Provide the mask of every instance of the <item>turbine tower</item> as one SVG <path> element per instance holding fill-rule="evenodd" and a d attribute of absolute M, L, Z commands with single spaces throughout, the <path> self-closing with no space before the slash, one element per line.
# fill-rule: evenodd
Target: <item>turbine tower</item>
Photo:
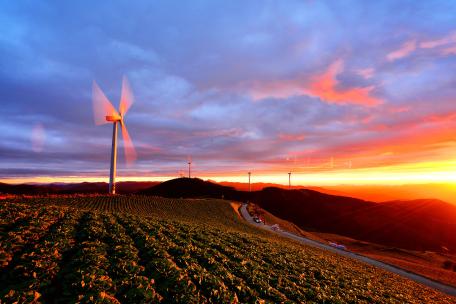
<path fill-rule="evenodd" d="M 291 172 L 288 173 L 289 179 L 289 189 L 291 189 Z"/>
<path fill-rule="evenodd" d="M 191 178 L 191 165 L 192 161 L 190 157 L 188 159 L 188 178 Z"/>
<path fill-rule="evenodd" d="M 248 176 L 249 186 L 249 192 L 251 192 L 251 172 L 248 172 Z"/>
<path fill-rule="evenodd" d="M 94 119 L 96 125 L 111 123 L 113 124 L 111 155 L 109 185 L 109 194 L 115 194 L 116 165 L 117 159 L 117 143 L 118 123 L 121 126 L 125 152 L 126 161 L 128 165 L 134 162 L 136 158 L 136 152 L 126 127 L 124 120 L 126 114 L 133 103 L 134 97 L 131 91 L 130 86 L 126 77 L 123 77 L 122 86 L 121 98 L 118 112 L 94 80 L 93 84 L 92 95 Z"/>

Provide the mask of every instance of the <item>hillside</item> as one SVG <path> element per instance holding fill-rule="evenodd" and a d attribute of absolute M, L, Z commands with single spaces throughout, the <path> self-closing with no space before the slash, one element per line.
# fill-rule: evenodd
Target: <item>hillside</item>
<path fill-rule="evenodd" d="M 347 193 L 335 190 L 325 187 L 308 186 L 296 185 L 291 185 L 291 188 L 295 190 L 302 189 L 307 189 L 316 191 L 327 194 L 342 196 L 350 196 Z M 272 187 L 277 188 L 288 190 L 290 187 L 287 185 L 272 183 L 265 183 L 260 182 L 256 183 L 251 183 L 251 191 L 260 191 L 266 188 Z M 249 183 L 233 182 L 219 182 L 211 181 L 211 182 L 230 187 L 234 188 L 240 191 L 249 191 Z"/>
<path fill-rule="evenodd" d="M 398 276 L 335 254 L 301 245 L 258 230 L 239 221 L 229 202 L 208 200 L 172 200 L 141 196 L 121 196 L 111 197 L 89 196 L 85 197 L 57 197 L 35 200 L 31 198 L 23 202 L 1 202 L 1 239 L 0 248 L 2 281 L 0 293 L 2 303 L 25 302 L 142 303 L 252 303 L 305 302 L 350 303 L 453 303 L 455 299 Z M 209 214 L 217 220 L 208 221 Z"/>
<path fill-rule="evenodd" d="M 251 227 L 241 220 L 227 201 L 219 199 L 171 199 L 160 197 L 152 197 L 140 195 L 118 195 L 114 196 L 102 195 L 89 196 L 85 195 L 61 195 L 57 196 L 22 198 L 18 198 L 10 199 L 11 202 L 68 207 L 76 208 L 77 210 L 124 213 L 139 216 L 143 216 L 188 222 L 195 222 L 195 218 L 199 222 L 209 224 L 244 230 L 248 229 L 250 231 Z"/>
<path fill-rule="evenodd" d="M 308 189 L 288 190 L 271 187 L 258 191 L 249 192 L 236 190 L 232 188 L 197 179 L 181 178 L 167 181 L 143 191 L 144 194 L 157 195 L 168 197 L 222 197 L 239 201 L 245 201 L 249 200 L 280 218 L 292 222 L 305 230 L 337 234 L 356 239 L 389 246 L 413 250 L 451 251 L 456 253 L 456 234 L 452 233 L 456 228 L 456 206 L 437 200 L 390 201 L 382 204 L 344 196 L 327 194 Z"/>
<path fill-rule="evenodd" d="M 128 193 L 137 192 L 148 195 L 178 198 L 223 198 L 244 202 L 250 200 L 277 216 L 294 223 L 304 230 L 308 230 L 341 235 L 356 239 L 399 248 L 414 250 L 450 251 L 456 253 L 456 238 L 450 231 L 454 231 L 456 220 L 456 207 L 452 205 L 436 200 L 391 201 L 380 204 L 372 202 L 339 195 L 333 195 L 309 189 L 301 189 L 289 190 L 270 187 L 265 188 L 260 191 L 247 192 L 195 178 L 178 178 L 161 183 L 151 182 L 120 182 L 117 187 L 119 193 Z M 79 184 L 19 185 L 0 184 L 0 192 L 35 194 L 44 195 L 50 193 L 98 193 L 106 191 L 107 183 L 81 183 Z M 230 184 L 236 187 L 240 185 Z"/>
<path fill-rule="evenodd" d="M 221 198 L 222 196 L 227 197 L 231 197 L 238 195 L 236 190 L 233 188 L 202 180 L 198 178 L 177 178 L 164 182 L 141 191 L 138 193 L 143 194 L 175 198 L 184 197 L 188 198 L 201 197 L 206 197 Z"/>
<path fill-rule="evenodd" d="M 343 235 L 357 239 L 402 248 L 416 250 L 428 250 L 441 251 L 447 249 L 453 252 L 456 251 L 456 234 L 452 233 L 456 230 L 456 206 L 437 200 L 396 201 L 385 203 L 375 203 L 352 198 L 324 194 L 310 190 L 294 190 L 286 191 L 275 188 L 267 188 L 262 191 L 256 193 L 252 199 L 260 206 L 279 217 L 292 222 L 304 229 Z"/>

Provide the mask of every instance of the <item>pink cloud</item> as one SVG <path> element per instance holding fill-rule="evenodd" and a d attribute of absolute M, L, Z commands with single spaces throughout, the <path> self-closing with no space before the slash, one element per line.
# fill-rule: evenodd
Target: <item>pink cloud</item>
<path fill-rule="evenodd" d="M 394 61 L 398 59 L 403 58 L 409 55 L 413 52 L 418 49 L 422 49 L 426 50 L 437 49 L 438 54 L 446 56 L 449 55 L 456 54 L 456 31 L 442 38 L 418 42 L 414 38 L 414 40 L 407 41 L 398 49 L 392 52 L 388 53 L 386 57 L 388 61 Z"/>
<path fill-rule="evenodd" d="M 437 49 L 439 53 L 440 54 L 444 56 L 456 54 L 456 32 L 454 32 L 442 38 L 433 40 L 424 41 L 419 44 L 420 48 L 427 49 Z"/>
<path fill-rule="evenodd" d="M 411 107 L 409 106 L 403 106 L 401 107 L 394 107 L 390 108 L 390 112 L 393 113 L 401 113 L 410 111 Z"/>
<path fill-rule="evenodd" d="M 406 42 L 398 49 L 388 54 L 387 53 L 387 58 L 389 61 L 393 61 L 407 56 L 417 49 L 417 45 L 416 40 L 412 40 Z"/>
<path fill-rule="evenodd" d="M 305 136 L 301 134 L 290 134 L 282 133 L 278 135 L 278 138 L 283 141 L 303 141 L 305 138 Z"/>
<path fill-rule="evenodd" d="M 360 69 L 355 72 L 366 79 L 367 79 L 371 78 L 374 74 L 374 69 L 372 68 L 366 68 L 364 69 Z"/>
<path fill-rule="evenodd" d="M 442 54 L 445 55 L 456 55 L 456 45 L 449 47 L 442 50 Z"/>
<path fill-rule="evenodd" d="M 361 87 L 357 87 L 345 89 L 339 88 L 337 77 L 343 70 L 344 62 L 340 59 L 332 63 L 325 72 L 312 76 L 306 81 L 299 79 L 285 80 L 266 83 L 257 83 L 251 91 L 251 95 L 256 101 L 267 97 L 284 98 L 292 96 L 305 95 L 317 97 L 328 103 L 341 104 L 354 104 L 368 106 L 373 106 L 383 103 L 383 101 L 370 95 L 375 86 Z"/>
<path fill-rule="evenodd" d="M 274 82 L 264 83 L 256 83 L 251 91 L 251 95 L 254 100 L 259 100 L 270 97 L 275 98 L 286 98 L 291 96 L 306 95 L 306 88 L 302 85 L 302 81 L 299 79 L 295 80 L 286 80 Z"/>
<path fill-rule="evenodd" d="M 46 135 L 44 127 L 41 123 L 37 123 L 39 124 L 34 125 L 31 135 L 32 149 L 35 152 L 42 152 L 46 138 Z"/>
<path fill-rule="evenodd" d="M 420 47 L 423 48 L 433 48 L 445 45 L 451 44 L 455 44 L 456 42 L 456 32 L 453 32 L 447 36 L 440 39 L 431 40 L 425 41 L 420 43 Z"/>

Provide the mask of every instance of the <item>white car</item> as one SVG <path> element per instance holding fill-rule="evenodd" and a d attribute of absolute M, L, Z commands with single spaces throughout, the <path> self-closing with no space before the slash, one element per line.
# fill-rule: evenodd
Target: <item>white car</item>
<path fill-rule="evenodd" d="M 329 245 L 338 249 L 343 250 L 347 250 L 346 246 L 342 245 L 343 244 L 338 244 L 333 242 L 329 242 Z"/>

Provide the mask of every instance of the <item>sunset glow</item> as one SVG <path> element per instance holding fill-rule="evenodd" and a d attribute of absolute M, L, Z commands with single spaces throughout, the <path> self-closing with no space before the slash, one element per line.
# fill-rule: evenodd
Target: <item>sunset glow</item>
<path fill-rule="evenodd" d="M 130 108 L 126 123 L 129 129 L 125 136 L 129 155 L 133 155 L 133 141 L 137 153 L 126 166 L 123 144 L 119 142 L 118 181 L 164 180 L 186 174 L 188 157 L 192 156 L 192 175 L 211 180 L 246 182 L 248 170 L 252 172 L 252 182 L 289 184 L 287 172 L 292 172 L 292 183 L 301 185 L 386 184 L 456 183 L 456 27 L 455 22 L 456 4 L 429 1 L 404 4 L 393 1 L 381 1 L 372 8 L 368 2 L 343 2 L 291 1 L 272 3 L 232 1 L 220 3 L 170 3 L 166 6 L 142 0 L 127 8 L 121 2 L 110 6 L 90 3 L 90 11 L 83 5 L 63 3 L 33 3 L 34 8 L 13 1 L 2 5 L 0 23 L 2 27 L 0 88 L 5 115 L 0 123 L 0 181 L 13 183 L 108 181 L 112 125 L 106 123 L 105 111 L 117 115 L 118 104 L 123 75 L 128 76 L 136 103 L 122 105 L 121 111 Z M 125 22 L 108 22 L 119 10 L 135 17 L 122 16 Z M 92 88 L 100 107 L 91 108 Z"/>

